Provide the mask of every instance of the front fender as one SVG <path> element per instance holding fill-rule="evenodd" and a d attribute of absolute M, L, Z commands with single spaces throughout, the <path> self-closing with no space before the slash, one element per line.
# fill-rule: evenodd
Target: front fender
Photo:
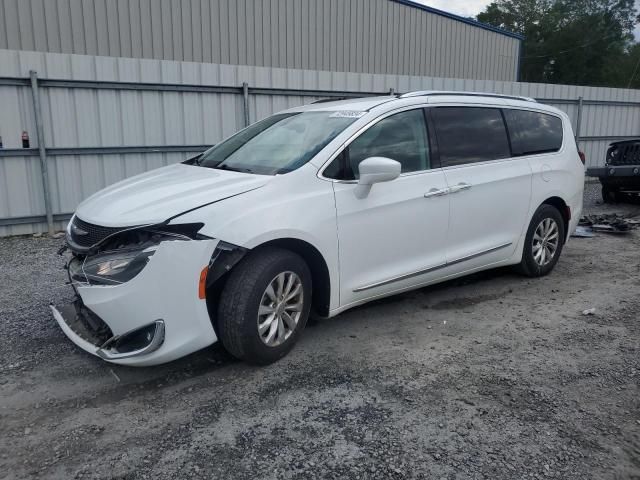
<path fill-rule="evenodd" d="M 310 244 L 321 254 L 326 263 L 331 281 L 331 308 L 336 307 L 339 303 L 338 241 L 335 202 L 332 184 L 317 178 L 311 168 L 302 168 L 297 171 L 276 178 L 264 187 L 199 209 L 177 217 L 173 222 L 177 223 L 202 222 L 204 226 L 199 233 L 248 249 L 254 249 L 260 245 L 274 240 L 287 239 L 296 239 Z"/>

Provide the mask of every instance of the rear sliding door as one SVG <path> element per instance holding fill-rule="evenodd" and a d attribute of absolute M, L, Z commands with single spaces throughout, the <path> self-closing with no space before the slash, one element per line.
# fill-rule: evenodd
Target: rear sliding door
<path fill-rule="evenodd" d="M 528 161 L 520 157 L 512 157 L 505 121 L 501 109 L 492 107 L 441 106 L 429 108 L 431 121 L 435 127 L 440 161 L 449 190 L 450 211 L 447 238 L 447 263 L 458 266 L 456 271 L 464 271 L 504 260 L 513 255 L 526 223 L 531 195 L 531 169 Z"/>

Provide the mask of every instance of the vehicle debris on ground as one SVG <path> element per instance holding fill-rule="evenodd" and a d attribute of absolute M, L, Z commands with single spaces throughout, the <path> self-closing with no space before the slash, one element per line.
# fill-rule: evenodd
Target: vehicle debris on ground
<path fill-rule="evenodd" d="M 628 234 L 640 225 L 640 219 L 634 216 L 630 217 L 617 213 L 605 213 L 603 214 L 592 214 L 581 217 L 578 226 L 572 236 L 577 237 L 585 237 L 583 238 L 594 237 L 593 232 L 615 234 Z"/>

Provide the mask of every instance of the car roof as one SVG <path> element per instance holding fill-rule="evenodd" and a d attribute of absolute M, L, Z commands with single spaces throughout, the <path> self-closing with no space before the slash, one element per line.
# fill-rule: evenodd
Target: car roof
<path fill-rule="evenodd" d="M 548 112 L 562 115 L 561 111 L 551 106 L 539 103 L 534 99 L 529 97 L 481 92 L 453 91 L 433 91 L 416 91 L 398 95 L 376 96 L 332 100 L 324 99 L 307 105 L 295 107 L 284 111 L 285 112 L 328 111 L 352 111 L 365 112 L 383 106 L 383 110 L 415 104 L 426 104 L 459 103 L 471 105 L 488 105 L 514 107 Z"/>
<path fill-rule="evenodd" d="M 284 111 L 285 112 L 323 111 L 367 111 L 377 106 L 397 99 L 397 97 L 388 95 L 386 96 L 374 96 L 335 100 L 336 101 L 324 100 L 302 106 L 292 108 Z"/>

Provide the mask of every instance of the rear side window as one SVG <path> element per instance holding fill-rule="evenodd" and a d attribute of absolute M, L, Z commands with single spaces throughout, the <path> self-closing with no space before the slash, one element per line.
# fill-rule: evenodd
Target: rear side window
<path fill-rule="evenodd" d="M 515 156 L 558 151 L 562 145 L 563 135 L 562 122 L 560 118 L 556 116 L 537 112 L 512 109 L 503 110 L 508 127 L 510 136 L 513 154 Z"/>
<path fill-rule="evenodd" d="M 506 158 L 511 156 L 505 124 L 500 110 L 496 108 L 472 107 L 436 107 L 431 110 L 437 138 L 441 164 L 443 167 Z"/>

